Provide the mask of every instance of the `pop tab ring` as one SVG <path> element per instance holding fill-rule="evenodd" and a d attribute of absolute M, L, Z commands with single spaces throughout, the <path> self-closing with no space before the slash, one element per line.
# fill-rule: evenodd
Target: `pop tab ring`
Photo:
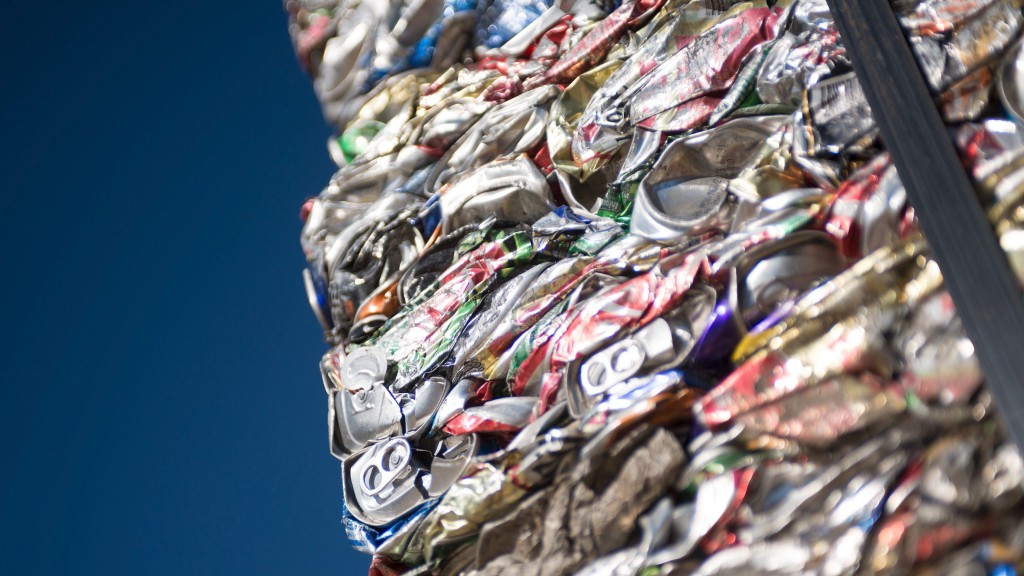
<path fill-rule="evenodd" d="M 359 485 L 365 495 L 387 497 L 393 490 L 395 481 L 407 475 L 411 470 L 409 465 L 411 457 L 411 449 L 407 443 L 396 439 L 386 442 L 377 457 L 373 460 L 363 469 L 359 479 Z"/>
<path fill-rule="evenodd" d="M 383 526 L 401 517 L 426 501 L 421 485 L 426 471 L 413 457 L 413 449 L 409 442 L 402 438 L 393 438 L 373 446 L 343 463 L 343 473 L 346 486 L 346 500 L 353 516 L 359 521 L 372 526 Z"/>
<path fill-rule="evenodd" d="M 580 377 L 581 386 L 588 395 L 595 396 L 603 393 L 616 384 L 624 381 L 638 373 L 645 364 L 652 364 L 673 353 L 671 330 L 666 320 L 659 318 L 634 334 L 597 353 L 582 366 Z"/>

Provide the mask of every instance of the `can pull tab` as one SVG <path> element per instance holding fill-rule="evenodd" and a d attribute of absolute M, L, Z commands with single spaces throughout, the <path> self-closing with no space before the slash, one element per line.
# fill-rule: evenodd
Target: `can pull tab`
<path fill-rule="evenodd" d="M 383 445 L 366 465 L 360 477 L 360 487 L 365 495 L 384 499 L 390 496 L 394 489 L 394 483 L 406 477 L 413 471 L 410 465 L 411 455 L 409 443 L 401 439 L 391 439 Z"/>
<path fill-rule="evenodd" d="M 616 383 L 624 381 L 638 372 L 643 365 L 646 355 L 644 350 L 634 339 L 627 339 L 615 344 L 605 351 L 594 357 L 584 368 L 581 375 L 581 379 L 584 390 L 591 395 L 595 395 L 603 393 Z"/>
<path fill-rule="evenodd" d="M 635 333 L 630 337 L 617 342 L 592 356 L 581 368 L 580 381 L 583 391 L 590 396 L 596 396 L 607 392 L 612 386 L 625 381 L 634 376 L 644 368 L 670 358 L 673 352 L 673 342 L 672 331 L 667 321 L 660 317 Z"/>

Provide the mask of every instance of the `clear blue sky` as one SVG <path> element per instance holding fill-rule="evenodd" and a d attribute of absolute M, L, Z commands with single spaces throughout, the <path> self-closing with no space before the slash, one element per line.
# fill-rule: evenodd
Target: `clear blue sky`
<path fill-rule="evenodd" d="M 4 574 L 365 574 L 369 559 L 350 550 L 339 523 L 341 495 L 338 464 L 328 454 L 325 399 L 316 365 L 324 347 L 302 291 L 298 212 L 304 197 L 317 193 L 333 171 L 323 144 L 327 135 L 310 86 L 291 53 L 283 10 L 277 0 L 193 1 L 170 2 L 7 2 L 0 20 L 0 225 L 3 284 L 0 324 L 4 332 L 0 362 L 0 422 L 4 451 L 0 472 L 0 556 Z"/>

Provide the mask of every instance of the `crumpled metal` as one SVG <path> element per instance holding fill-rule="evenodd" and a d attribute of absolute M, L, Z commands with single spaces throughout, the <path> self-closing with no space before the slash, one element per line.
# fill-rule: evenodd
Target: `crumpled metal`
<path fill-rule="evenodd" d="M 302 205 L 303 285 L 330 347 L 319 365 L 328 401 L 330 452 L 342 461 L 342 524 L 354 547 L 374 555 L 370 574 L 519 574 L 648 576 L 686 574 L 1012 574 L 1024 568 L 1024 461 L 1000 427 L 994 400 L 878 129 L 824 0 L 583 0 L 555 3 L 544 0 L 288 0 L 289 31 L 335 134 L 327 145 L 339 168 L 322 192 Z M 891 3 L 1006 255 L 1024 288 L 1024 135 L 1017 69 L 1024 69 L 1021 0 L 900 0 Z"/>

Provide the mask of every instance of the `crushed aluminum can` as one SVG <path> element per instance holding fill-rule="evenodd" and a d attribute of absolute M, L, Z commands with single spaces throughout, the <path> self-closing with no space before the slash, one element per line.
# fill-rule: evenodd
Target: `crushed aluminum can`
<path fill-rule="evenodd" d="M 477 451 L 476 436 L 469 435 L 447 445 L 438 446 L 444 452 L 432 456 L 413 447 L 407 439 L 393 438 L 372 446 L 368 449 L 345 460 L 343 466 L 347 500 L 351 514 L 360 521 L 371 526 L 385 526 L 442 494 L 456 481 Z"/>
<path fill-rule="evenodd" d="M 595 175 L 602 176 L 606 172 L 595 170 L 599 164 L 591 161 L 578 165 L 573 156 L 573 146 L 574 134 L 591 102 L 595 96 L 621 66 L 620 61 L 610 61 L 582 74 L 566 87 L 552 105 L 546 135 L 550 155 L 562 196 L 568 205 L 575 210 L 593 212 L 599 199 L 608 185 L 607 178 L 590 178 Z M 601 164 L 609 162 L 610 158 L 602 157 Z"/>
<path fill-rule="evenodd" d="M 789 301 L 795 300 L 802 294 L 842 272 L 846 264 L 835 248 L 834 242 L 826 235 L 812 231 L 793 232 L 782 239 L 758 245 L 744 254 L 732 269 L 729 297 L 736 318 L 742 321 L 749 329 Z"/>
<path fill-rule="evenodd" d="M 735 262 L 729 269 L 728 283 L 722 296 L 705 322 L 706 327 L 697 342 L 692 363 L 706 371 L 730 370 L 732 366 L 728 362 L 729 351 L 764 319 L 785 311 L 805 292 L 839 274 L 846 263 L 836 250 L 834 239 L 822 233 L 810 230 L 791 231 L 784 237 L 748 247 L 742 254 L 734 258 Z M 719 265 L 726 258 L 719 258 Z"/>
<path fill-rule="evenodd" d="M 566 84 L 595 64 L 603 60 L 617 40 L 630 29 L 636 29 L 651 18 L 666 0 L 627 0 L 617 9 L 599 22 L 555 63 L 541 75 L 528 78 L 523 85 L 526 90 L 549 84 Z"/>
<path fill-rule="evenodd" d="M 546 404 L 552 404 L 560 386 L 561 378 L 560 372 L 569 364 L 592 352 L 625 329 L 643 326 L 652 321 L 658 316 L 678 306 L 691 286 L 702 259 L 700 253 L 675 256 L 674 261 L 662 263 L 662 268 L 653 270 L 600 292 L 563 316 L 563 328 L 555 337 L 532 349 L 519 367 L 512 384 L 513 394 L 536 392 Z"/>
<path fill-rule="evenodd" d="M 805 118 L 812 137 L 811 145 L 816 155 L 834 154 L 842 150 L 867 148 L 877 136 L 877 130 L 863 91 L 855 74 L 848 73 L 823 80 L 807 90 L 805 107 L 807 111 Z"/>
<path fill-rule="evenodd" d="M 524 155 L 505 161 L 495 161 L 468 172 L 456 179 L 440 198 L 442 217 L 442 232 L 449 232 L 464 225 L 479 221 L 487 217 L 493 217 L 506 222 L 531 223 L 551 211 L 550 191 L 547 181 L 531 160 Z"/>
<path fill-rule="evenodd" d="M 982 66 L 954 83 L 940 95 L 940 103 L 943 119 L 948 123 L 963 122 L 977 119 L 989 105 L 993 88 L 996 83 L 994 74 L 988 66 Z"/>
<path fill-rule="evenodd" d="M 857 258 L 900 240 L 904 234 L 903 225 L 906 220 L 908 209 L 905 191 L 888 154 L 881 154 L 855 172 L 840 186 L 830 204 L 824 225 L 829 234 L 838 241 L 840 251 L 846 258 Z"/>
<path fill-rule="evenodd" d="M 444 378 L 439 376 L 434 376 L 425 379 L 416 386 L 413 393 L 406 393 L 401 396 L 402 401 L 403 427 L 404 437 L 416 440 L 428 430 L 427 426 L 432 422 L 449 389 L 448 381 Z"/>
<path fill-rule="evenodd" d="M 371 388 L 352 392 L 341 390 L 334 393 L 329 404 L 329 418 L 333 421 L 331 439 L 332 453 L 342 458 L 363 448 L 372 442 L 385 439 L 401 430 L 402 413 L 400 405 L 382 383 L 374 384 Z"/>
<path fill-rule="evenodd" d="M 754 7 L 717 24 L 645 76 L 638 88 L 627 93 L 629 122 L 633 125 L 645 129 L 667 132 L 680 132 L 694 128 L 707 120 L 722 101 L 721 92 L 729 87 L 738 73 L 742 55 L 752 52 L 760 45 L 774 38 L 780 12 L 766 7 Z"/>
<path fill-rule="evenodd" d="M 487 340 L 516 307 L 522 299 L 550 265 L 549 263 L 539 263 L 513 278 L 497 289 L 490 299 L 487 306 L 475 317 L 454 349 L 453 371 L 459 378 L 469 375 L 482 376 L 482 366 L 477 359 Z"/>
<path fill-rule="evenodd" d="M 348 491 L 353 497 L 349 504 L 354 517 L 368 524 L 380 526 L 387 524 L 425 502 L 426 478 L 428 474 L 424 464 L 416 460 L 412 446 L 404 439 L 395 438 L 375 445 L 365 452 L 351 458 L 351 467 L 346 459 L 345 471 Z"/>
<path fill-rule="evenodd" d="M 663 370 L 681 364 L 693 348 L 714 303 L 715 292 L 706 286 L 695 286 L 687 294 L 678 308 L 591 356 L 581 363 L 570 364 L 566 371 L 566 391 L 570 413 L 579 419 L 594 402 L 594 398 L 599 398 L 610 392 L 620 396 L 625 392 L 622 385 L 635 377 Z"/>
<path fill-rule="evenodd" d="M 949 33 L 938 35 L 917 33 L 909 29 L 910 44 L 931 88 L 937 92 L 947 88 L 996 55 L 1004 52 L 1016 38 L 1024 21 L 1020 0 L 998 0 L 988 3 L 973 13 L 964 22 L 953 25 Z"/>
<path fill-rule="evenodd" d="M 844 435 L 865 428 L 879 421 L 891 418 L 903 412 L 906 406 L 905 393 L 901 386 L 880 382 L 878 378 L 867 372 L 857 377 L 844 375 L 824 382 L 814 387 L 799 391 L 778 401 L 754 409 L 739 416 L 734 425 L 741 427 L 743 434 L 754 436 L 764 434 L 797 441 L 813 447 L 826 447 Z"/>
<path fill-rule="evenodd" d="M 547 121 L 547 104 L 559 94 L 557 87 L 550 86 L 532 90 L 492 108 L 483 114 L 458 141 L 453 144 L 434 166 L 424 187 L 430 193 L 437 192 L 455 176 L 484 166 L 497 158 L 526 152 L 533 149 L 543 136 Z"/>
<path fill-rule="evenodd" d="M 761 143 L 783 123 L 785 117 L 768 117 L 753 119 L 737 119 L 710 130 L 676 140 L 665 149 L 651 170 L 641 182 L 634 205 L 630 228 L 631 233 L 656 240 L 670 240 L 683 236 L 692 236 L 715 230 L 728 230 L 738 202 L 737 198 L 729 192 L 729 180 L 738 176 L 740 171 L 759 150 Z"/>
<path fill-rule="evenodd" d="M 927 289 L 933 289 L 936 284 L 926 259 L 903 261 L 902 278 L 893 272 L 891 283 L 905 282 L 904 286 L 892 285 L 860 286 L 859 298 L 867 298 L 873 293 L 880 297 L 877 304 L 856 304 L 850 316 L 833 316 L 838 306 L 830 307 L 821 301 L 818 292 L 829 283 L 810 292 L 794 307 L 795 317 L 806 311 L 816 315 L 817 319 L 803 318 L 802 322 L 779 326 L 755 336 L 758 341 L 771 343 L 751 356 L 701 401 L 700 414 L 707 426 L 718 428 L 750 409 L 843 373 L 869 369 L 882 375 L 892 372 L 891 358 L 880 345 L 882 332 L 889 328 L 894 319 L 885 305 L 893 306 L 890 294 L 897 294 L 917 277 Z M 855 267 L 843 274 L 852 281 L 860 271 Z"/>
<path fill-rule="evenodd" d="M 455 435 L 490 432 L 514 432 L 520 430 L 530 421 L 537 399 L 528 397 L 518 397 L 514 398 L 498 398 L 487 402 L 480 406 L 466 408 L 459 414 L 448 421 L 444 428 L 445 432 Z"/>
<path fill-rule="evenodd" d="M 827 4 L 822 0 L 795 2 L 788 28 L 771 47 L 757 79 L 757 94 L 764 102 L 799 106 L 808 87 L 816 85 L 821 78 L 831 76 L 835 71 L 851 67 L 834 23 L 829 16 Z"/>
<path fill-rule="evenodd" d="M 722 20 L 749 7 L 742 4 L 733 7 L 719 6 L 713 2 L 694 2 L 678 8 L 677 16 L 649 35 L 633 54 L 623 62 L 610 61 L 603 65 L 616 67 L 601 84 L 595 88 L 579 118 L 575 120 L 576 127 L 571 142 L 571 151 L 574 162 L 584 172 L 578 177 L 584 181 L 601 166 L 607 163 L 630 137 L 625 125 L 627 100 L 623 97 L 655 66 L 660 65 L 698 36 Z M 633 138 L 639 137 L 640 133 L 635 131 Z"/>

